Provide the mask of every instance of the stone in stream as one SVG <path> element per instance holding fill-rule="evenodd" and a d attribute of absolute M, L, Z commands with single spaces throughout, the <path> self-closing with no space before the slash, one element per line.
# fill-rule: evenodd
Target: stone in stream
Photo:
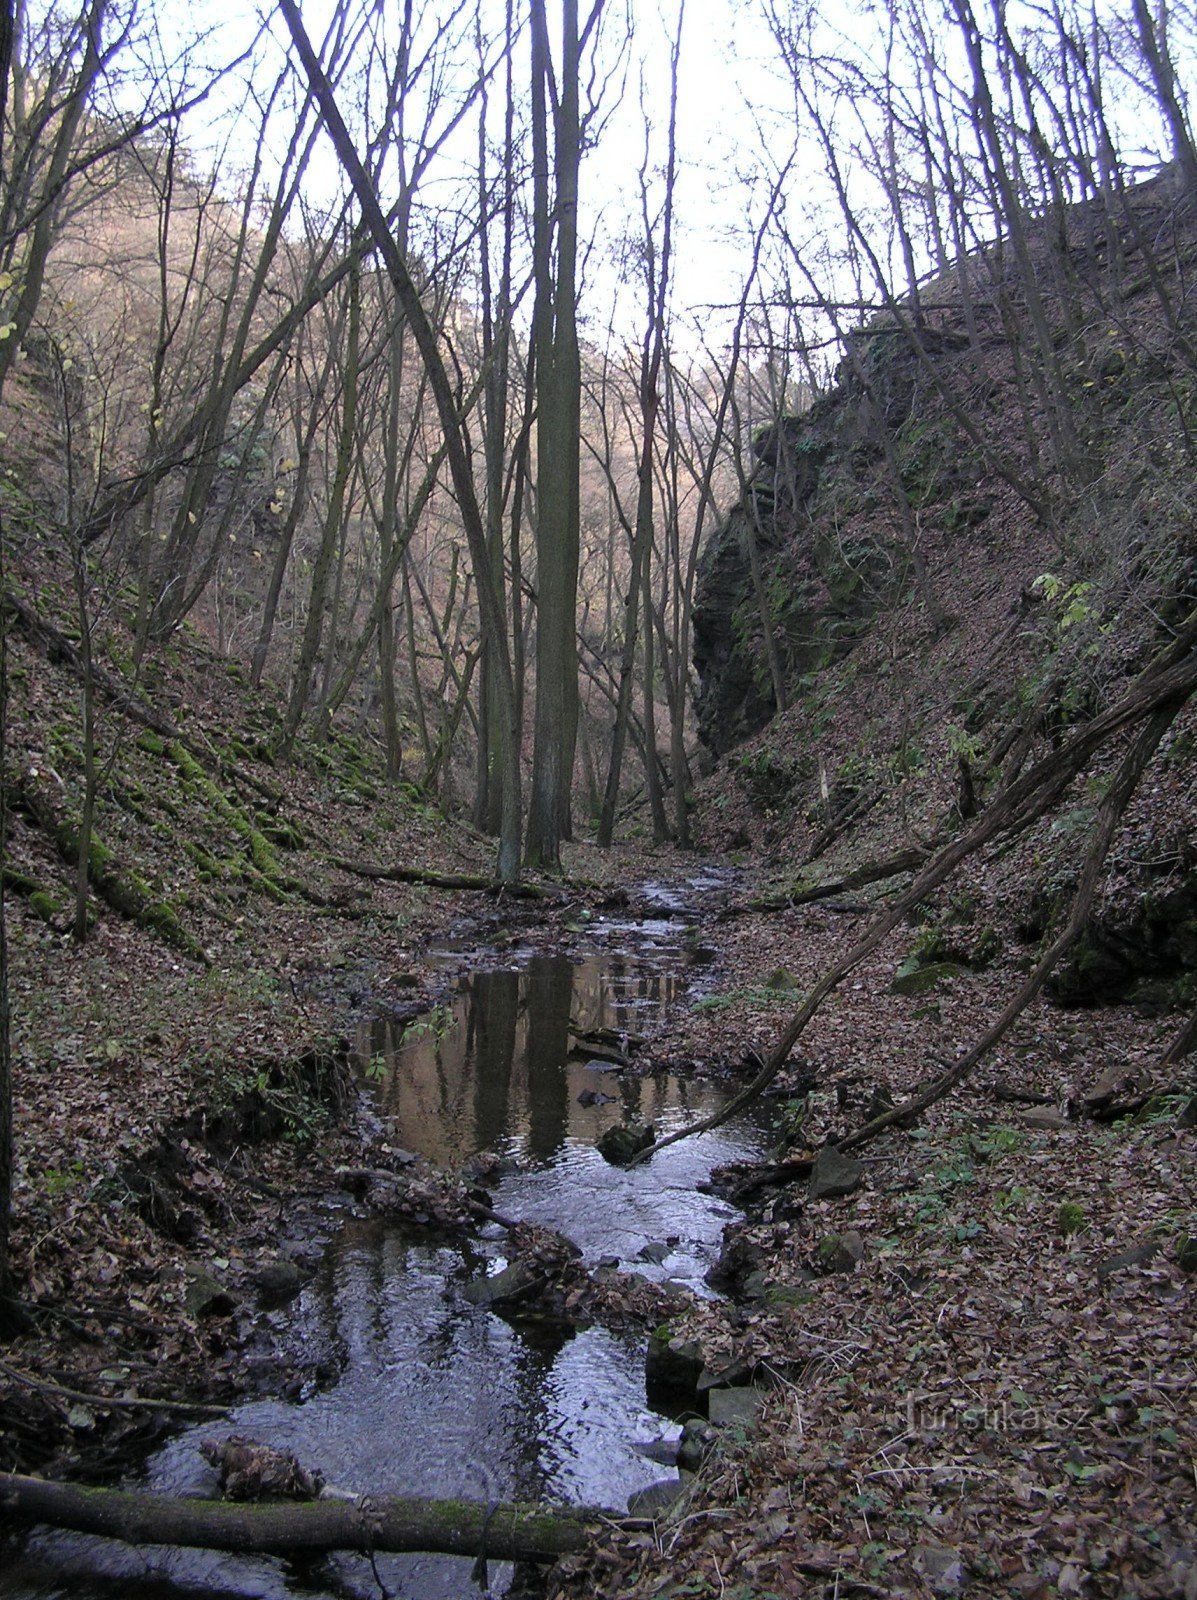
<path fill-rule="evenodd" d="M 655 1128 L 651 1125 L 632 1123 L 614 1125 L 603 1134 L 598 1141 L 597 1148 L 606 1161 L 614 1165 L 628 1165 L 636 1155 L 652 1146 L 656 1137 Z"/>
<path fill-rule="evenodd" d="M 699 1472 L 717 1441 L 715 1430 L 707 1420 L 700 1418 L 690 1418 L 684 1426 L 677 1450 L 677 1463 L 680 1469 L 692 1472 Z"/>
<path fill-rule="evenodd" d="M 464 1297 L 473 1305 L 495 1309 L 519 1305 L 534 1299 L 544 1286 L 545 1274 L 538 1264 L 528 1261 L 516 1261 L 497 1274 L 476 1280 L 465 1286 Z"/>
<path fill-rule="evenodd" d="M 687 1486 L 681 1478 L 656 1482 L 630 1496 L 628 1502 L 628 1516 L 632 1518 L 652 1518 L 676 1503 Z"/>
<path fill-rule="evenodd" d="M 287 1303 L 299 1293 L 303 1285 L 303 1273 L 293 1260 L 278 1260 L 264 1263 L 253 1275 L 253 1283 L 262 1301 L 269 1306 L 277 1306 Z"/>
<path fill-rule="evenodd" d="M 680 1439 L 671 1440 L 662 1438 L 655 1440 L 636 1443 L 635 1447 L 638 1453 L 648 1459 L 665 1466 L 674 1466 L 677 1462 L 680 1443 Z"/>
<path fill-rule="evenodd" d="M 638 1258 L 652 1264 L 661 1265 L 671 1253 L 671 1248 L 667 1243 L 656 1241 L 651 1241 L 642 1246 L 638 1252 Z"/>
<path fill-rule="evenodd" d="M 588 1089 L 582 1091 L 577 1097 L 577 1103 L 584 1107 L 602 1106 L 616 1102 L 617 1097 L 598 1091 Z"/>
<path fill-rule="evenodd" d="M 705 1367 L 704 1353 L 697 1341 L 673 1336 L 667 1323 L 653 1332 L 648 1344 L 645 1371 L 646 1389 L 650 1396 L 663 1394 L 675 1398 L 697 1399 L 698 1383 Z"/>
<path fill-rule="evenodd" d="M 850 1155 L 842 1154 L 834 1145 L 827 1145 L 820 1150 L 815 1158 L 809 1182 L 808 1196 L 811 1201 L 840 1198 L 850 1195 L 862 1186 L 865 1174 L 864 1165 Z"/>

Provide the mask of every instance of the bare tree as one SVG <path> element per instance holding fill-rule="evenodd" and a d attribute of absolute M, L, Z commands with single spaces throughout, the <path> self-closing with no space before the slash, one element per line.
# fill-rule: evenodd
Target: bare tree
<path fill-rule="evenodd" d="M 651 753 L 655 746 L 653 706 L 654 688 L 650 561 L 654 527 L 654 446 L 660 408 L 659 385 L 666 338 L 666 310 L 671 276 L 676 162 L 678 72 L 685 12 L 684 0 L 680 0 L 671 44 L 667 150 L 659 215 L 652 216 L 648 175 L 649 157 L 648 123 L 643 80 L 640 101 L 645 114 L 646 144 L 639 176 L 643 237 L 640 242 L 646 304 L 638 387 L 641 433 L 637 478 L 638 487 L 628 586 L 622 632 L 623 641 L 612 745 L 598 831 L 598 845 L 608 848 L 612 842 L 632 692 L 632 681 L 642 600 L 646 618 L 644 641 L 644 696 L 646 739 Z M 657 840 L 669 836 L 654 760 L 646 762 L 646 781 Z"/>
<path fill-rule="evenodd" d="M 500 701 L 510 737 L 504 749 L 501 779 L 503 798 L 498 870 L 504 881 L 518 877 L 520 858 L 521 794 L 515 702 L 505 611 L 492 575 L 485 528 L 472 475 L 467 430 L 458 406 L 439 340 L 407 264 L 392 235 L 375 190 L 337 106 L 329 80 L 311 44 L 293 0 L 280 0 L 280 6 L 338 157 L 353 186 L 369 232 L 384 263 L 422 359 L 444 434 L 448 461 L 472 561 L 484 629 L 502 641 L 497 663 Z"/>

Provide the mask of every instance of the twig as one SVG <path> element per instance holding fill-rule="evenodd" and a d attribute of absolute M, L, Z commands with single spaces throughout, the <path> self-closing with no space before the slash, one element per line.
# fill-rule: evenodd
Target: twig
<path fill-rule="evenodd" d="M 230 1407 L 197 1402 L 175 1401 L 147 1398 L 110 1397 L 79 1390 L 38 1378 L 0 1359 L 0 1369 L 12 1379 L 40 1392 L 50 1393 L 100 1409 L 119 1409 L 128 1410 L 147 1409 L 159 1411 L 223 1417 L 229 1415 Z"/>

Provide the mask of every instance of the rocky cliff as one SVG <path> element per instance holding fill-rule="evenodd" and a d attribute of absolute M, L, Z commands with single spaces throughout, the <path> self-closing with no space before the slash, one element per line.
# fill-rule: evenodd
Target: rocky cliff
<path fill-rule="evenodd" d="M 744 493 L 713 532 L 702 554 L 694 615 L 699 729 L 715 770 L 698 788 L 700 833 L 708 843 L 762 849 L 786 885 L 801 889 L 841 867 L 919 852 L 990 801 L 1004 782 L 1111 703 L 1197 602 L 1197 309 L 1184 292 L 1189 262 L 1197 255 L 1197 220 L 1177 209 L 1160 179 L 1135 190 L 1118 220 L 1079 207 L 1066 218 L 1065 288 L 1048 300 L 1056 320 L 1050 349 L 1035 348 L 1018 316 L 1022 289 L 1009 263 L 988 256 L 969 263 L 969 297 L 959 272 L 872 320 L 850 338 L 834 385 L 802 416 L 788 416 L 756 435 Z M 1121 858 L 1083 946 L 1055 980 L 1058 997 L 1077 1003 L 1141 992 L 1144 981 L 1165 980 L 1167 1003 L 1187 1003 L 1195 979 L 1192 906 L 1197 905 L 1197 721 L 1190 706 L 1170 732 L 1132 808 Z M 1110 772 L 1107 761 L 986 878 L 987 908 L 1030 947 L 1059 925 Z"/>
<path fill-rule="evenodd" d="M 1118 219 L 1078 206 L 1066 217 L 1064 266 L 1045 249 L 1043 297 L 1055 316 L 1051 350 L 1035 350 L 1026 335 L 1022 287 L 999 245 L 851 334 L 833 386 L 802 415 L 784 417 L 754 437 L 746 490 L 713 531 L 700 560 L 694 619 L 698 735 L 714 757 L 724 756 L 779 713 L 808 701 L 827 673 L 902 614 L 904 629 L 934 642 L 957 626 L 986 625 L 971 600 L 953 608 L 950 593 L 977 589 L 982 613 L 994 561 L 1028 555 L 1018 589 L 1002 600 L 1029 608 L 1083 583 L 1084 612 L 1132 626 L 1127 604 L 1179 604 L 1191 582 L 1195 396 L 1194 315 L 1184 292 L 1185 264 L 1197 248 L 1195 219 L 1177 210 L 1163 177 L 1134 189 Z M 1045 574 L 1050 580 L 1038 593 L 1020 593 Z"/>

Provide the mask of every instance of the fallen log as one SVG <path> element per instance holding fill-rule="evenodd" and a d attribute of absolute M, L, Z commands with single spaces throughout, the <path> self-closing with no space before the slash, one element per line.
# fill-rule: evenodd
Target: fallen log
<path fill-rule="evenodd" d="M 840 877 L 804 887 L 755 896 L 747 902 L 747 910 L 764 912 L 791 909 L 839 897 L 846 891 L 864 887 L 916 870 L 925 864 L 931 853 L 930 848 L 914 847 L 900 852 L 882 861 L 864 865 Z"/>
<path fill-rule="evenodd" d="M 506 882 L 481 874 L 450 873 L 409 866 L 383 866 L 334 857 L 333 865 L 349 873 L 377 881 L 412 883 L 441 889 L 484 892 L 499 898 L 519 898 L 562 903 L 568 898 L 564 890 L 532 883 Z"/>
<path fill-rule="evenodd" d="M 50 1481 L 0 1472 L 0 1521 L 20 1526 L 40 1523 L 137 1544 L 196 1547 L 249 1554 L 284 1555 L 342 1550 L 383 1553 L 430 1553 L 526 1561 L 549 1561 L 583 1549 L 598 1520 L 612 1514 L 588 1509 L 552 1509 L 516 1503 L 485 1504 L 461 1500 L 368 1495 L 281 1503 L 232 1503 Z"/>

